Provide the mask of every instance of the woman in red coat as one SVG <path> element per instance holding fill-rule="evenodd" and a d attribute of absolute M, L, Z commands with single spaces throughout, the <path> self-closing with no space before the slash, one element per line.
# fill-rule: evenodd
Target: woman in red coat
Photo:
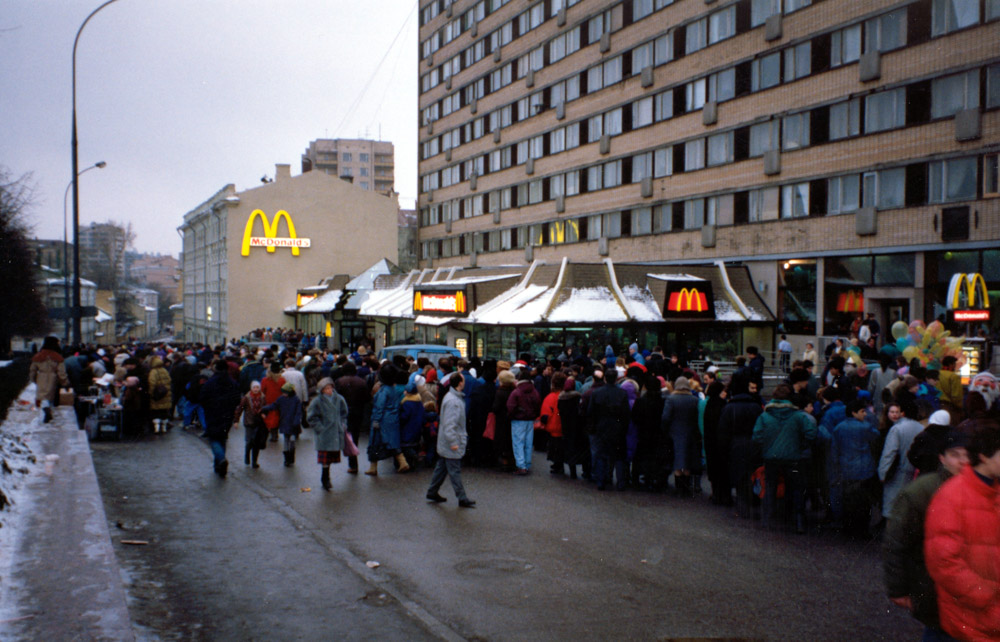
<path fill-rule="evenodd" d="M 931 501 L 926 518 L 924 550 L 927 569 L 936 586 L 941 625 L 945 632 L 960 640 L 1000 640 L 1000 430 L 991 427 L 979 430 L 972 435 L 968 448 L 970 466 L 943 484 Z"/>
<path fill-rule="evenodd" d="M 552 462 L 550 472 L 557 475 L 564 475 L 565 452 L 561 422 L 558 406 L 559 395 L 563 390 L 567 376 L 560 371 L 552 375 L 549 394 L 543 400 L 540 413 L 540 420 L 549 436 L 548 449 L 548 459 Z"/>
<path fill-rule="evenodd" d="M 282 394 L 281 388 L 285 384 L 285 380 L 281 375 L 282 368 L 279 363 L 276 361 L 271 363 L 268 374 L 261 380 L 261 387 L 264 394 L 265 405 L 273 404 Z M 277 431 L 280 418 L 278 413 L 269 413 L 264 416 L 264 423 L 268 432 L 270 433 L 270 441 L 275 442 L 278 440 Z"/>

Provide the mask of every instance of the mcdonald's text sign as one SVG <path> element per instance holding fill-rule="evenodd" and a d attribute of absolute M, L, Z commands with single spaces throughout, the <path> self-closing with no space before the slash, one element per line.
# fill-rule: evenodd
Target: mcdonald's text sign
<path fill-rule="evenodd" d="M 467 316 L 467 298 L 465 292 L 461 290 L 449 292 L 418 291 L 414 293 L 413 313 L 418 314 L 446 314 L 450 316 Z"/>
<path fill-rule="evenodd" d="M 274 253 L 277 248 L 290 248 L 293 256 L 299 256 L 301 247 L 307 248 L 311 246 L 311 239 L 298 237 L 291 217 L 286 210 L 279 210 L 272 221 L 268 221 L 267 214 L 257 208 L 251 214 L 246 224 L 242 241 L 241 250 L 241 256 L 249 256 L 251 247 L 264 247 L 270 253 Z M 257 218 L 261 220 L 264 236 L 253 236 L 254 223 Z M 279 224 L 283 218 L 287 226 L 288 236 L 284 237 L 277 237 Z"/>
<path fill-rule="evenodd" d="M 666 304 L 664 308 L 664 317 L 714 319 L 715 315 L 714 297 L 712 291 L 711 282 L 706 280 L 678 280 L 676 281 L 667 281 Z"/>

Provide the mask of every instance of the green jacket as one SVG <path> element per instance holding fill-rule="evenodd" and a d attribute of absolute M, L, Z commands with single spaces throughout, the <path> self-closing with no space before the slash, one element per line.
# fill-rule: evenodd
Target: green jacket
<path fill-rule="evenodd" d="M 883 539 L 884 575 L 888 596 L 892 598 L 910 596 L 913 606 L 913 616 L 927 626 L 940 629 L 935 588 L 924 561 L 924 529 L 927 510 L 933 496 L 941 486 L 952 475 L 942 467 L 938 471 L 922 475 L 905 487 L 897 497 L 887 524 Z"/>
<path fill-rule="evenodd" d="M 789 401 L 773 401 L 766 405 L 764 412 L 757 418 L 752 437 L 754 442 L 762 446 L 763 460 L 791 462 L 798 461 L 804 457 L 804 453 L 816 437 L 817 429 L 815 423 L 802 411 Z"/>

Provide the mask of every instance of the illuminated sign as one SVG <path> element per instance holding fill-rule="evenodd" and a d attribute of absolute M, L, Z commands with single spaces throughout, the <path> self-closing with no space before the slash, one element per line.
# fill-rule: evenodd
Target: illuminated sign
<path fill-rule="evenodd" d="M 947 309 L 952 310 L 962 309 L 961 300 L 963 293 L 966 299 L 966 308 L 972 308 L 989 309 L 989 296 L 987 287 L 984 277 L 978 273 L 967 274 L 963 273 L 956 273 L 951 279 L 948 291 L 946 303 Z M 977 306 L 977 295 L 978 293 L 981 304 Z"/>
<path fill-rule="evenodd" d="M 414 292 L 413 310 L 414 314 L 431 313 L 441 313 L 464 316 L 467 314 L 467 300 L 464 291 L 443 292 L 419 291 Z"/>
<path fill-rule="evenodd" d="M 316 298 L 316 295 L 312 294 L 303 294 L 299 293 L 297 296 L 297 306 L 300 307 L 310 302 Z"/>
<path fill-rule="evenodd" d="M 261 209 L 255 209 L 247 221 L 242 241 L 241 256 L 249 256 L 250 247 L 265 247 L 269 253 L 274 253 L 276 248 L 291 248 L 292 256 L 299 256 L 301 247 L 311 247 L 311 240 L 307 238 L 297 238 L 294 225 L 290 216 L 285 210 L 278 210 L 273 220 L 269 222 L 266 214 Z M 261 219 L 264 235 L 263 237 L 252 237 L 254 222 L 258 217 Z M 279 222 L 283 217 L 285 221 L 289 232 L 287 237 L 277 237 Z"/>
<path fill-rule="evenodd" d="M 859 290 L 853 290 L 840 293 L 837 304 L 837 311 L 847 313 L 863 312 L 864 308 L 864 298 L 863 291 Z"/>
<path fill-rule="evenodd" d="M 985 309 L 983 310 L 953 310 L 953 317 L 955 322 L 985 322 L 990 320 L 990 309 Z"/>
<path fill-rule="evenodd" d="M 705 280 L 691 281 L 668 281 L 666 301 L 664 312 L 664 317 L 691 317 L 715 319 L 715 311 L 711 283 Z"/>

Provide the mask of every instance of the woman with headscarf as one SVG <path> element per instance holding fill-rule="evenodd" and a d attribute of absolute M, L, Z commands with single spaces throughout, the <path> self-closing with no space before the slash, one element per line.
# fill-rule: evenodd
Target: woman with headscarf
<path fill-rule="evenodd" d="M 36 385 L 36 407 L 42 407 L 44 415 L 44 423 L 50 422 L 53 417 L 51 408 L 58 399 L 59 386 L 69 387 L 70 383 L 63 357 L 60 353 L 59 341 L 57 337 L 49 336 L 44 339 L 42 349 L 36 354 L 32 358 L 29 370 L 29 380 Z"/>
<path fill-rule="evenodd" d="M 507 402 L 516 385 L 516 377 L 508 368 L 498 372 L 498 387 L 492 408 L 495 418 L 495 426 L 494 449 L 502 471 L 509 472 L 514 471 L 514 459 L 512 441 L 511 422 L 507 407 Z"/>
<path fill-rule="evenodd" d="M 665 399 L 662 421 L 663 434 L 670 437 L 673 443 L 673 467 L 676 494 L 681 497 L 689 497 L 693 496 L 692 487 L 691 471 L 699 467 L 701 447 L 698 425 L 698 412 L 699 400 L 692 394 L 688 378 L 678 377 L 674 384 L 674 391 Z"/>
<path fill-rule="evenodd" d="M 365 475 L 378 476 L 377 465 L 380 459 L 395 458 L 398 472 L 403 473 L 409 471 L 410 467 L 400 451 L 400 412 L 404 386 L 400 384 L 401 377 L 404 384 L 409 375 L 401 373 L 397 367 L 390 363 L 385 363 L 378 370 L 379 385 L 373 401 L 368 452 L 370 466 Z"/>
<path fill-rule="evenodd" d="M 153 356 L 150 362 L 151 368 L 148 377 L 148 385 L 150 393 L 150 409 L 154 433 L 166 432 L 170 426 L 170 418 L 173 406 L 170 374 L 164 366 L 163 360 L 158 356 Z"/>
<path fill-rule="evenodd" d="M 263 392 L 261 382 L 253 381 L 250 385 L 250 389 L 243 397 L 235 412 L 234 423 L 239 423 L 242 415 L 245 441 L 245 464 L 250 465 L 254 468 L 260 468 L 257 462 L 260 449 L 266 447 L 267 437 L 267 430 L 264 417 L 262 415 L 262 409 L 265 404 L 265 396 Z"/>
<path fill-rule="evenodd" d="M 721 452 L 718 428 L 722 412 L 726 402 L 727 393 L 724 385 L 721 381 L 715 380 L 707 388 L 707 396 L 703 403 L 701 415 L 702 430 L 707 473 L 712 489 L 711 502 L 717 505 L 731 506 L 733 502 L 728 482 L 728 476 L 723 472 L 727 459 Z"/>
<path fill-rule="evenodd" d="M 663 462 L 660 431 L 664 401 L 660 378 L 648 372 L 643 379 L 644 391 L 632 407 L 632 422 L 637 428 L 637 442 L 633 467 L 633 474 L 637 480 L 638 487 L 648 490 L 661 491 L 665 486 L 667 480 L 662 471 L 671 464 Z"/>
<path fill-rule="evenodd" d="M 345 434 L 348 416 L 348 407 L 346 401 L 335 389 L 334 381 L 329 377 L 319 380 L 316 386 L 320 394 L 310 402 L 307 414 L 310 426 L 315 432 L 314 442 L 317 452 L 317 463 L 322 466 L 321 483 L 324 490 L 329 491 L 332 487 L 329 471 L 330 465 L 341 461 L 341 451 L 346 441 Z"/>
<path fill-rule="evenodd" d="M 265 399 L 265 404 L 269 405 L 277 401 L 281 396 L 282 388 L 286 382 L 282 375 L 282 369 L 279 361 L 273 361 L 270 365 L 267 375 L 262 379 L 261 384 L 262 389 Z M 275 443 L 278 439 L 278 427 L 280 418 L 275 412 L 264 417 L 265 426 L 270 435 L 270 441 Z"/>

